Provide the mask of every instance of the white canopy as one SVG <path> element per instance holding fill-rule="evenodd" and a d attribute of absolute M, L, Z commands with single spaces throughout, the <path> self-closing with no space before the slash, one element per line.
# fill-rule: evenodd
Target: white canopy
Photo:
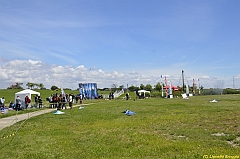
<path fill-rule="evenodd" d="M 14 104 L 16 101 L 17 96 L 19 96 L 21 98 L 22 102 L 22 106 L 26 107 L 25 106 L 25 98 L 27 94 L 28 96 L 31 100 L 32 102 L 31 95 L 34 94 L 40 96 L 40 93 L 29 89 L 25 89 L 27 90 L 23 90 L 19 92 L 15 93 L 15 97 Z"/>
<path fill-rule="evenodd" d="M 149 93 L 150 95 L 150 91 L 143 90 L 139 90 L 138 93 L 144 93 L 144 97 L 145 97 L 145 93 Z"/>

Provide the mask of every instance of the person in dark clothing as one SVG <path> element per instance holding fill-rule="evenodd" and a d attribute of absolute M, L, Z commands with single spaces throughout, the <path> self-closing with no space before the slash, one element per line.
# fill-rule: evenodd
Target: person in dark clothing
<path fill-rule="evenodd" d="M 64 96 L 62 96 L 61 100 L 61 104 L 62 110 L 63 108 L 67 109 L 66 106 L 66 97 Z"/>
<path fill-rule="evenodd" d="M 42 103 L 43 103 L 41 98 L 42 97 L 38 96 L 38 104 L 39 108 L 42 108 L 43 107 Z"/>
<path fill-rule="evenodd" d="M 126 100 L 129 100 L 129 93 L 127 91 L 126 96 Z"/>
<path fill-rule="evenodd" d="M 39 100 L 38 98 L 39 98 L 37 94 L 34 99 L 35 99 L 35 106 L 37 109 Z"/>

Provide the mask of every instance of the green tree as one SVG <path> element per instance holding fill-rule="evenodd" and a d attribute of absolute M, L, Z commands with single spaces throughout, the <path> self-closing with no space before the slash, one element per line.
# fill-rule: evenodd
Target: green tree
<path fill-rule="evenodd" d="M 142 90 L 146 89 L 145 88 L 145 87 L 142 83 L 140 86 L 141 91 Z"/>
<path fill-rule="evenodd" d="M 120 88 L 118 89 L 122 90 L 124 87 L 124 85 L 122 85 L 118 87 Z"/>
<path fill-rule="evenodd" d="M 38 90 L 40 88 L 38 83 L 34 83 L 34 87 L 35 85 Z"/>
<path fill-rule="evenodd" d="M 148 91 L 152 91 L 152 86 L 149 84 L 148 83 L 145 87 L 146 90 Z"/>
<path fill-rule="evenodd" d="M 51 86 L 51 90 L 55 90 L 60 89 L 56 86 Z"/>
<path fill-rule="evenodd" d="M 162 88 L 161 84 L 160 83 L 159 81 L 155 86 L 155 90 L 160 92 Z"/>
<path fill-rule="evenodd" d="M 40 82 L 39 87 L 41 90 L 44 88 L 44 84 L 42 83 L 41 84 Z"/>
<path fill-rule="evenodd" d="M 29 82 L 25 85 L 29 88 L 32 89 L 33 89 L 34 85 L 33 83 Z"/>
<path fill-rule="evenodd" d="M 128 89 L 131 93 L 132 92 L 136 89 L 135 88 L 132 84 L 132 86 L 128 87 Z"/>

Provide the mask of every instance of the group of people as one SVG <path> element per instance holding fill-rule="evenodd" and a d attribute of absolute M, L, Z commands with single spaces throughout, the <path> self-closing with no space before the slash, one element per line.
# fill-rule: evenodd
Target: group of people
<path fill-rule="evenodd" d="M 37 95 L 34 97 L 35 105 L 35 107 L 42 108 L 43 106 L 43 102 L 41 96 Z"/>
<path fill-rule="evenodd" d="M 49 97 L 47 99 L 50 103 L 50 107 L 53 108 L 57 108 L 58 110 L 63 109 L 67 109 L 67 103 L 69 106 L 71 110 L 74 102 L 74 98 L 77 104 L 79 99 L 80 100 L 80 104 L 82 104 L 82 100 L 81 96 L 75 96 L 71 93 L 72 94 L 59 94 L 59 96 L 56 92 L 56 94 L 53 94 Z"/>
<path fill-rule="evenodd" d="M 70 94 L 59 94 L 59 96 L 56 92 L 56 94 L 53 94 L 49 97 L 47 99 L 50 103 L 50 107 L 52 108 L 63 109 L 67 109 L 67 104 L 69 105 L 70 109 L 72 109 L 73 103 L 78 103 L 79 100 L 81 105 L 82 103 L 83 98 L 80 94 L 75 96 L 76 95 Z M 17 96 L 15 100 L 15 102 L 10 102 L 9 107 L 17 111 L 29 108 L 30 107 L 32 107 L 30 98 L 27 94 L 24 99 L 21 99 L 20 96 Z M 34 102 L 36 103 L 32 105 L 37 108 L 42 108 L 43 106 L 43 101 L 41 97 L 42 96 L 37 95 L 34 98 Z M 4 109 L 5 98 L 1 96 L 0 101 L 0 109 Z"/>
<path fill-rule="evenodd" d="M 17 111 L 29 108 L 29 107 L 33 107 L 31 105 L 31 100 L 29 96 L 27 94 L 24 99 L 21 99 L 20 96 L 17 96 L 15 102 L 16 103 L 10 102 L 9 107 L 10 108 L 11 108 Z M 42 107 L 42 100 L 40 96 L 36 95 L 35 100 L 35 107 L 43 108 Z M 4 108 L 4 103 L 3 106 Z"/>
<path fill-rule="evenodd" d="M 27 95 L 26 95 L 24 100 L 21 99 L 20 96 L 17 96 L 15 103 L 15 105 L 13 105 L 13 109 L 15 109 L 17 111 L 29 108 L 30 106 L 31 108 L 31 100 L 29 96 Z M 35 98 L 35 107 L 42 108 L 42 100 L 40 96 L 36 95 Z M 12 104 L 11 102 L 10 105 Z"/>
<path fill-rule="evenodd" d="M 114 93 L 112 92 L 110 92 L 109 96 L 109 100 L 114 99 Z"/>

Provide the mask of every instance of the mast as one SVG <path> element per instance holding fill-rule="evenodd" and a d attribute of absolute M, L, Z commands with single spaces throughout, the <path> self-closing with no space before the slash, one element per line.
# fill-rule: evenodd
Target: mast
<path fill-rule="evenodd" d="M 193 78 L 193 95 L 195 95 L 195 83 Z"/>
<path fill-rule="evenodd" d="M 163 85 L 162 78 L 162 74 L 161 77 L 161 81 L 162 93 L 162 99 L 164 97 L 163 92 Z"/>
<path fill-rule="evenodd" d="M 166 75 L 164 81 L 165 82 L 166 90 L 165 89 L 166 95 L 166 99 L 168 97 L 168 93 L 167 84 Z"/>
<path fill-rule="evenodd" d="M 182 79 L 183 85 L 182 90 L 184 93 L 184 71 L 182 69 Z"/>
<path fill-rule="evenodd" d="M 199 85 L 199 96 L 201 94 L 200 89 L 200 81 L 198 77 L 198 79 L 199 83 L 198 81 Z"/>

